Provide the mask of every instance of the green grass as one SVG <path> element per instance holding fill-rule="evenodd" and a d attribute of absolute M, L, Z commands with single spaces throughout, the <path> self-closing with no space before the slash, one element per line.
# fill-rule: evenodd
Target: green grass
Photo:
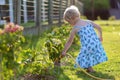
<path fill-rule="evenodd" d="M 92 75 L 103 78 L 118 80 L 120 80 L 120 21 L 94 21 L 97 23 L 101 25 L 103 32 L 103 45 L 108 57 L 108 61 L 101 64 L 97 65 L 93 67 L 96 71 L 96 73 L 92 73 Z M 79 68 L 75 69 L 74 68 L 74 62 L 70 57 L 67 62 L 70 62 L 70 64 L 63 66 L 59 67 L 61 68 L 56 68 L 56 70 L 54 70 L 53 75 L 57 76 L 57 80 L 95 80 L 91 78 L 82 72 Z M 40 50 L 40 48 L 41 48 L 43 44 L 46 39 L 45 37 L 41 37 L 35 36 L 31 38 L 30 37 L 28 38 L 29 42 L 27 46 L 26 45 L 26 49 L 28 47 L 34 47 L 38 50 Z M 77 45 L 72 45 L 68 53 L 70 53 L 74 58 L 78 55 L 79 51 L 79 46 Z M 108 25 L 105 24 L 107 23 Z"/>
<path fill-rule="evenodd" d="M 35 26 L 35 22 L 34 21 L 30 21 L 26 23 L 22 23 L 21 26 L 24 26 L 26 28 L 30 27 L 34 27 Z"/>
<path fill-rule="evenodd" d="M 36 25 L 37 24 L 33 21 L 29 21 L 26 23 L 21 23 L 21 26 L 24 26 L 26 28 L 35 27 Z M 40 25 L 48 25 L 48 21 L 39 22 L 42 24 Z M 54 19 L 53 24 L 57 24 L 59 22 L 55 20 Z M 3 25 L 0 25 L 0 29 L 2 26 Z"/>
<path fill-rule="evenodd" d="M 113 26 L 109 26 L 106 28 L 107 27 L 103 27 L 103 40 L 104 38 L 103 44 L 109 59 L 107 63 L 105 64 L 106 65 L 102 71 L 104 70 L 105 71 L 109 74 L 113 75 L 116 79 L 117 80 L 119 80 L 120 78 L 119 74 L 120 76 L 120 66 L 119 68 L 120 62 L 120 26 L 115 27 Z M 99 66 L 101 67 L 104 66 L 104 65 Z"/>
<path fill-rule="evenodd" d="M 109 26 L 107 27 L 112 26 L 117 26 L 115 27 L 120 26 L 120 20 L 107 20 L 109 21 L 103 20 L 98 21 L 100 20 L 96 20 L 95 23 L 97 23 L 102 26 Z"/>

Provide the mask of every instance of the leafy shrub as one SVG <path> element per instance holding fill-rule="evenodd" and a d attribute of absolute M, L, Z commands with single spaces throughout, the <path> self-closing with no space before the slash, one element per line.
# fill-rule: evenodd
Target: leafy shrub
<path fill-rule="evenodd" d="M 72 27 L 69 26 L 71 25 L 62 25 L 62 27 L 59 27 L 55 28 L 48 34 L 47 35 L 48 38 L 45 43 L 45 48 L 46 46 L 49 56 L 49 57 L 54 63 L 56 59 L 57 60 L 58 59 L 59 61 L 59 57 L 61 52 L 63 48 L 63 44 L 67 43 L 66 42 L 67 37 L 69 37 L 70 32 L 72 28 Z M 78 44 L 79 40 L 78 36 L 75 36 L 73 43 L 74 44 Z"/>
<path fill-rule="evenodd" d="M 51 32 L 51 36 L 53 36 L 57 38 L 60 38 L 64 36 L 68 36 L 70 32 L 70 30 L 73 28 L 69 27 L 67 26 L 69 25 L 63 25 L 62 27 L 58 27 L 53 29 Z"/>
<path fill-rule="evenodd" d="M 97 20 L 101 20 L 101 17 L 99 16 L 97 16 Z"/>
<path fill-rule="evenodd" d="M 110 20 L 108 21 L 116 20 L 116 17 L 114 16 L 110 16 L 108 20 Z"/>
<path fill-rule="evenodd" d="M 81 19 L 87 19 L 87 17 L 85 16 L 80 16 Z"/>
<path fill-rule="evenodd" d="M 5 76 L 4 79 L 5 80 L 11 78 L 9 77 L 14 75 L 13 71 L 14 73 L 14 71 L 17 67 L 18 63 L 16 61 L 18 55 L 20 50 L 21 50 L 21 45 L 20 47 L 21 43 L 23 43 L 25 41 L 24 36 L 22 34 L 23 27 L 18 25 L 16 25 L 12 23 L 8 23 L 7 26 L 6 24 L 3 30 L 1 28 L 0 33 L 0 53 L 2 61 L 1 63 L 3 68 L 3 73 L 4 71 L 3 75 Z"/>
<path fill-rule="evenodd" d="M 19 74 L 23 75 L 28 73 L 35 74 L 42 74 L 43 75 L 47 73 L 45 71 L 49 69 L 50 66 L 52 66 L 52 61 L 49 60 L 48 54 L 44 53 L 46 52 L 43 48 L 41 52 L 37 52 L 37 50 L 33 49 L 25 49 L 23 50 L 22 50 L 17 60 L 19 64 Z"/>
<path fill-rule="evenodd" d="M 55 61 L 55 60 L 59 58 L 60 55 L 63 48 L 63 45 L 60 39 L 53 38 L 49 38 L 45 43 L 45 47 L 47 48 L 47 51 L 49 55 L 49 57 L 54 63 Z"/>
<path fill-rule="evenodd" d="M 109 0 L 101 0 L 103 1 L 99 0 L 93 0 L 94 2 L 93 1 L 94 5 L 93 3 L 95 9 L 100 9 L 98 10 L 103 9 L 109 9 L 110 7 Z M 91 0 L 80 0 L 84 3 L 85 7 L 84 7 L 86 11 L 89 10 L 91 10 L 92 2 Z"/>
<path fill-rule="evenodd" d="M 63 25 L 60 27 L 55 28 L 50 32 L 52 33 L 50 33 L 46 36 L 53 38 L 57 38 L 61 40 L 63 44 L 65 44 L 68 37 L 69 37 L 71 29 L 73 28 L 69 26 L 71 25 L 66 24 L 68 25 Z M 79 40 L 78 36 L 75 36 L 73 43 L 74 44 L 78 44 Z"/>
<path fill-rule="evenodd" d="M 3 30 L 4 26 L 5 25 L 0 25 L 0 29 L 1 27 Z"/>

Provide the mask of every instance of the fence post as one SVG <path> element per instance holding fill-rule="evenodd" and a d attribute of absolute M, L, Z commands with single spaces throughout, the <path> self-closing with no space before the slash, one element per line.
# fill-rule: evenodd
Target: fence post
<path fill-rule="evenodd" d="M 27 15 L 27 1 L 25 0 L 23 0 L 23 7 L 24 13 L 23 11 L 24 15 L 24 23 L 27 23 L 28 22 Z"/>
<path fill-rule="evenodd" d="M 70 0 L 70 5 L 73 4 L 73 0 Z"/>
<path fill-rule="evenodd" d="M 21 24 L 21 0 L 17 0 L 17 24 Z"/>
<path fill-rule="evenodd" d="M 53 5 L 52 7 L 53 3 L 52 1 L 54 0 L 49 0 L 48 9 L 48 23 L 51 27 L 53 23 L 53 17 L 52 19 L 53 15 Z"/>
<path fill-rule="evenodd" d="M 71 5 L 75 5 L 76 0 L 70 0 Z"/>
<path fill-rule="evenodd" d="M 13 13 L 14 17 L 14 23 L 17 23 L 17 12 L 16 14 L 17 10 L 17 0 L 13 0 L 13 5 L 14 9 Z"/>
<path fill-rule="evenodd" d="M 61 26 L 62 22 L 61 24 L 62 12 L 62 0 L 60 0 L 60 2 L 59 7 L 60 5 L 59 10 L 59 26 Z"/>
<path fill-rule="evenodd" d="M 42 30 L 41 21 L 41 8 L 42 0 L 36 0 L 36 22 L 35 20 L 36 24 L 36 27 L 38 27 L 38 36 L 41 30 Z"/>
<path fill-rule="evenodd" d="M 14 7 L 14 21 L 16 24 L 20 24 L 21 22 L 21 0 L 15 0 L 13 1 Z"/>
<path fill-rule="evenodd" d="M 10 9 L 9 13 L 10 17 L 10 22 L 11 22 L 15 21 L 13 19 L 13 0 L 9 0 L 9 5 Z"/>
<path fill-rule="evenodd" d="M 66 9 L 68 6 L 69 1 L 67 0 L 66 1 Z"/>
<path fill-rule="evenodd" d="M 36 0 L 34 0 L 34 21 L 36 21 L 36 6 L 37 8 L 36 4 L 37 4 Z"/>

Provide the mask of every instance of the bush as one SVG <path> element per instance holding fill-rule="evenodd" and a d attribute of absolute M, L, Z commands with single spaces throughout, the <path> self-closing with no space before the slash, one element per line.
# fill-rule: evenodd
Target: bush
<path fill-rule="evenodd" d="M 25 40 L 23 34 L 22 36 L 23 27 L 18 25 L 16 25 L 12 23 L 7 23 L 9 24 L 5 25 L 4 29 L 1 29 L 0 32 L 0 53 L 2 61 L 1 64 L 2 64 L 3 72 L 4 80 L 9 79 L 14 75 L 14 72 L 17 67 L 18 63 L 16 61 L 18 55 L 20 50 L 21 50 L 21 45 L 20 47 L 21 43 L 23 43 Z"/>
<path fill-rule="evenodd" d="M 3 30 L 4 26 L 5 25 L 0 25 L 0 29 L 1 27 Z"/>
<path fill-rule="evenodd" d="M 97 16 L 97 20 L 102 20 L 100 16 Z"/>
<path fill-rule="evenodd" d="M 81 19 L 87 19 L 87 17 L 85 16 L 80 16 Z"/>
<path fill-rule="evenodd" d="M 116 17 L 114 16 L 110 16 L 108 20 L 110 20 L 108 21 L 116 20 Z"/>
<path fill-rule="evenodd" d="M 49 67 L 53 65 L 52 63 L 53 62 L 49 60 L 49 58 L 48 53 L 47 55 L 45 49 L 42 49 L 39 53 L 37 50 L 33 49 L 28 48 L 30 49 L 25 49 L 21 51 L 19 56 L 17 60 L 19 64 L 18 68 L 19 66 L 19 72 L 17 73 L 23 75 L 28 73 L 35 74 L 42 74 L 43 75 L 49 73 L 44 71 L 50 69 Z"/>
<path fill-rule="evenodd" d="M 2 66 L 2 71 L 4 80 L 14 80 L 12 79 L 16 80 L 15 78 L 19 79 L 17 78 L 21 75 L 23 75 L 28 73 L 37 74 L 48 74 L 48 72 L 46 72 L 49 68 L 49 67 L 53 65 L 54 64 L 50 64 L 53 62 L 49 60 L 49 57 L 47 53 L 46 55 L 46 49 L 43 47 L 41 51 L 39 52 L 36 50 L 32 48 L 33 49 L 27 48 L 29 49 L 24 49 L 22 44 L 25 42 L 25 39 L 23 35 L 22 36 L 23 27 L 18 25 L 16 25 L 12 23 L 7 23 L 9 24 L 5 25 L 4 29 L 0 29 L 0 56 L 2 60 L 1 62 Z"/>
<path fill-rule="evenodd" d="M 63 48 L 63 45 L 61 40 L 59 39 L 54 38 L 50 38 L 45 42 L 45 46 L 47 49 L 47 51 L 49 55 L 49 57 L 54 63 L 56 59 L 57 60 L 58 60 L 60 55 Z"/>
<path fill-rule="evenodd" d="M 101 0 L 103 1 L 99 0 L 94 0 L 94 7 L 96 10 L 105 9 L 109 9 L 110 7 L 109 0 Z M 91 11 L 91 6 L 92 6 L 91 2 L 91 0 L 82 0 L 83 4 L 84 2 L 85 8 L 84 6 L 85 10 L 89 11 L 90 9 Z M 90 5 L 90 4 L 91 4 L 91 5 Z"/>

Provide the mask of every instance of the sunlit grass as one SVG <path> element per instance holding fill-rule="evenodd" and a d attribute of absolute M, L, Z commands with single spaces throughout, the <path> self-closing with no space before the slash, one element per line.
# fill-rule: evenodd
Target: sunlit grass
<path fill-rule="evenodd" d="M 26 28 L 31 27 L 35 27 L 35 22 L 34 21 L 30 21 L 26 23 L 22 23 L 21 26 L 24 26 Z"/>
<path fill-rule="evenodd" d="M 107 27 L 102 27 L 103 29 L 103 40 L 104 38 L 103 44 L 109 59 L 107 63 L 106 64 L 105 68 L 103 69 L 108 73 L 114 75 L 115 78 L 118 78 L 120 79 L 120 75 L 119 77 L 120 73 L 120 65 L 119 67 L 120 63 L 120 34 L 119 36 L 120 32 L 120 26 L 115 27 L 113 26 L 109 26 L 106 28 Z M 109 31 L 107 31 L 108 28 Z M 117 80 L 119 79 L 115 79 Z"/>

